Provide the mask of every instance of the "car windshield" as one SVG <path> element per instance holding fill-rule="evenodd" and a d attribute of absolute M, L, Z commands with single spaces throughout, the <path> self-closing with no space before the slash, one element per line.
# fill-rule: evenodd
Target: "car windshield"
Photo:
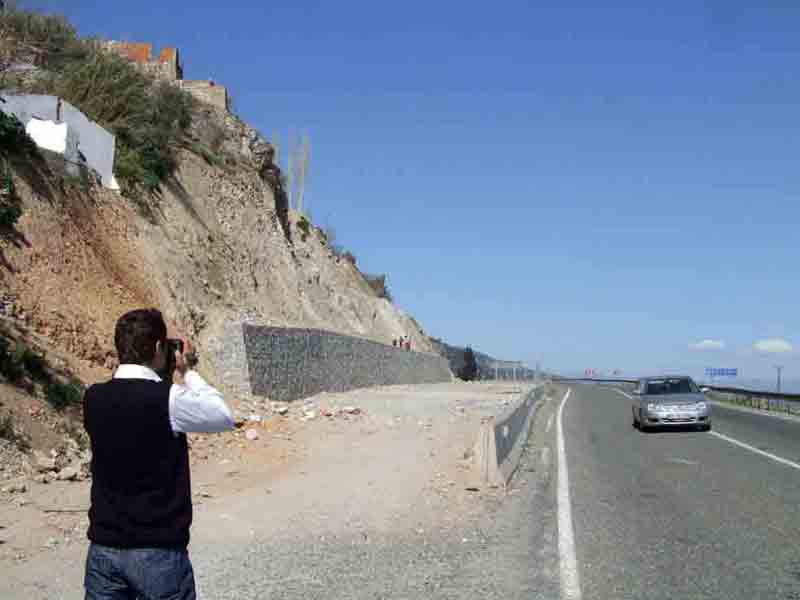
<path fill-rule="evenodd" d="M 647 395 L 661 395 L 678 394 L 697 393 L 698 389 L 692 380 L 687 378 L 664 378 L 666 379 L 652 380 L 647 382 L 646 387 L 646 391 Z"/>

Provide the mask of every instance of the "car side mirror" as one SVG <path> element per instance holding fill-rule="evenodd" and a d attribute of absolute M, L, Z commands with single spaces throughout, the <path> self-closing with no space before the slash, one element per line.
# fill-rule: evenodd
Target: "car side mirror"
<path fill-rule="evenodd" d="M 701 387 L 700 390 L 701 393 L 707 393 L 711 391 L 710 388 L 706 387 Z"/>

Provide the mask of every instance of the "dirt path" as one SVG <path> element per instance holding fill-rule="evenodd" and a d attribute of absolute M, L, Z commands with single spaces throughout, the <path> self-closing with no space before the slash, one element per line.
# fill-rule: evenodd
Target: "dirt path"
<path fill-rule="evenodd" d="M 317 396 L 290 417 L 271 417 L 249 427 L 258 433 L 258 440 L 246 440 L 245 431 L 195 440 L 193 451 L 193 488 L 196 508 L 191 551 L 197 566 L 200 589 L 214 590 L 220 569 L 230 557 L 230 549 L 270 540 L 285 540 L 289 547 L 296 539 L 349 537 L 365 540 L 394 532 L 423 532 L 434 524 L 454 525 L 481 508 L 475 493 L 465 489 L 471 484 L 468 455 L 481 418 L 496 413 L 523 390 L 520 385 L 456 383 L 418 386 L 396 386 Z M 0 571 L 0 598 L 81 598 L 84 553 L 88 483 L 60 483 L 31 487 L 26 494 L 6 497 L 0 507 Z M 62 506 L 79 511 L 74 513 L 42 513 L 42 508 Z M 18 506 L 20 497 L 26 498 L 26 506 Z M 204 597 L 217 597 L 210 590 Z"/>

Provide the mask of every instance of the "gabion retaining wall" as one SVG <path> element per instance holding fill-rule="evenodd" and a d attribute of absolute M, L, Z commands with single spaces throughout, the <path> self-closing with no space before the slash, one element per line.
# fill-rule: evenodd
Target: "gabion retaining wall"
<path fill-rule="evenodd" d="M 322 391 L 337 392 L 377 385 L 418 384 L 451 381 L 452 377 L 447 360 L 439 355 L 408 351 L 371 341 L 321 330 L 276 328 L 243 323 L 241 327 L 247 364 L 239 373 L 248 377 L 252 394 L 280 401 L 290 401 L 314 395 Z"/>

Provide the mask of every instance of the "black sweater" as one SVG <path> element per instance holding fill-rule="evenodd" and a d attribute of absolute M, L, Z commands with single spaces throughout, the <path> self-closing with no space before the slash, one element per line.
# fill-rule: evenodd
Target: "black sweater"
<path fill-rule="evenodd" d="M 92 479 L 89 539 L 101 545 L 123 548 L 162 547 L 185 548 L 188 544 L 192 513 L 189 456 L 185 434 L 173 434 L 169 414 L 169 394 L 171 384 L 140 379 L 113 379 L 109 382 L 93 385 L 86 391 L 84 399 L 84 423 L 91 440 L 92 454 Z"/>

